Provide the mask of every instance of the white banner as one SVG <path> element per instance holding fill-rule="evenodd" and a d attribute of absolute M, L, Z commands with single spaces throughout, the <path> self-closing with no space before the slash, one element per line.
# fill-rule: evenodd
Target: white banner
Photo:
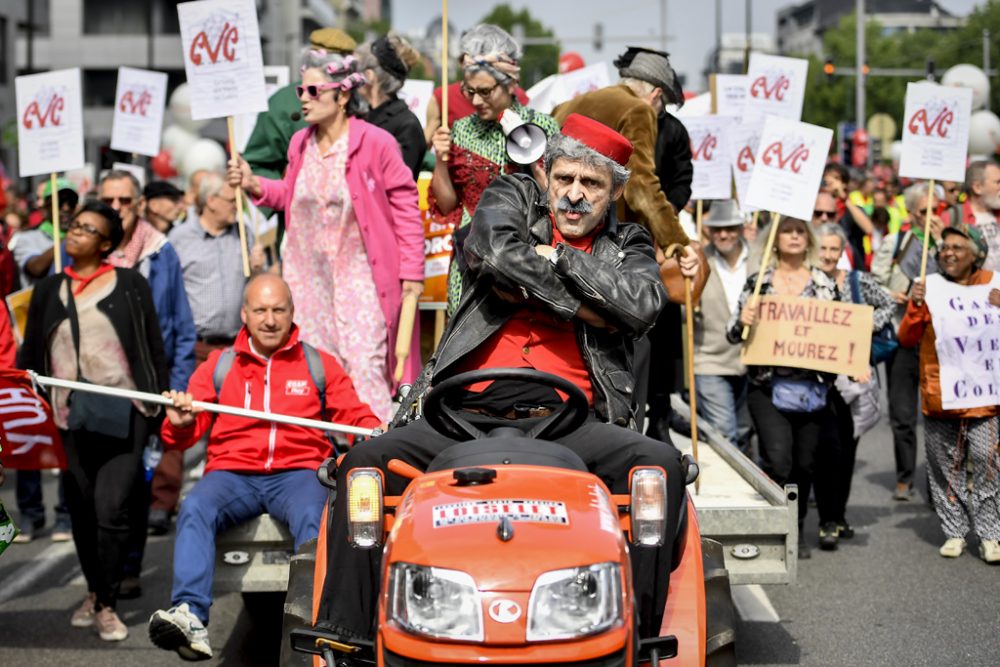
<path fill-rule="evenodd" d="M 747 76 L 748 80 L 748 93 L 746 101 L 746 112 L 747 116 L 764 115 L 773 115 L 797 121 L 801 119 L 808 69 L 808 60 L 770 55 L 754 52 L 750 56 Z"/>
<path fill-rule="evenodd" d="M 911 83 L 907 85 L 904 119 L 902 130 L 902 151 L 899 163 L 899 176 L 909 178 L 964 181 L 965 175 L 972 97 L 972 88 L 943 86 L 928 82 Z"/>
<path fill-rule="evenodd" d="M 738 120 L 742 118 L 745 112 L 747 101 L 749 82 L 749 78 L 745 75 L 716 74 L 715 78 L 715 114 L 725 116 L 732 116 Z"/>
<path fill-rule="evenodd" d="M 260 37 L 254 0 L 198 0 L 177 5 L 186 75 L 191 89 L 191 116 L 195 120 L 232 116 L 246 113 L 266 111 L 267 105 Z"/>
<path fill-rule="evenodd" d="M 115 104 L 110 145 L 112 149 L 128 153 L 155 156 L 159 153 L 168 78 L 166 73 L 138 69 L 127 67 L 119 67 L 118 74 Z"/>
<path fill-rule="evenodd" d="M 15 77 L 18 141 L 19 177 L 25 177 L 82 168 L 85 164 L 83 131 L 80 69 L 75 68 Z"/>
<path fill-rule="evenodd" d="M 759 209 L 749 205 L 747 198 L 750 180 L 753 172 L 758 147 L 763 129 L 763 119 L 755 119 L 733 125 L 732 132 L 731 168 L 736 188 L 737 196 L 741 208 L 744 212 L 751 213 Z"/>
<path fill-rule="evenodd" d="M 258 119 L 259 113 L 247 113 L 234 118 L 234 131 L 238 153 L 243 153 L 245 150 Z M 268 99 L 280 89 L 289 85 L 290 81 L 290 71 L 288 66 L 264 66 L 265 92 Z"/>
<path fill-rule="evenodd" d="M 989 304 L 988 295 L 991 289 L 1000 287 L 1000 276 L 995 275 L 990 285 L 964 286 L 949 281 L 939 274 L 927 275 L 926 302 L 930 311 L 936 339 L 936 348 L 939 364 L 942 407 L 947 410 L 994 406 L 1000 403 L 1000 315 L 1000 309 Z"/>
<path fill-rule="evenodd" d="M 585 93 L 594 91 L 611 85 L 607 64 L 602 62 L 563 74 L 553 74 L 540 81 L 527 91 L 527 95 L 530 101 L 528 106 L 534 109 L 548 114 L 558 105 Z"/>
<path fill-rule="evenodd" d="M 430 100 L 433 96 L 433 91 L 435 87 L 435 82 L 426 80 L 415 80 L 407 79 L 404 83 L 402 88 L 398 91 L 397 96 L 406 103 L 409 110 L 415 114 L 420 122 L 422 127 L 426 127 L 427 108 Z"/>
<path fill-rule="evenodd" d="M 680 119 L 688 132 L 691 146 L 693 175 L 691 186 L 691 200 L 707 200 L 728 199 L 732 198 L 732 185 L 730 168 L 731 140 L 731 129 L 735 123 L 730 116 L 710 116 L 684 117 Z"/>
<path fill-rule="evenodd" d="M 811 217 L 823 170 L 826 163 L 833 133 L 830 129 L 769 115 L 765 121 L 747 194 L 747 203 L 752 207 L 808 221 Z"/>

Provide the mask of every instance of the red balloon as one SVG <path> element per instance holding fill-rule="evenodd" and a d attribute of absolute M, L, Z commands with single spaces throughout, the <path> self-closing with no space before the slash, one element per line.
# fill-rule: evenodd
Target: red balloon
<path fill-rule="evenodd" d="M 584 67 L 584 61 L 578 52 L 564 52 L 559 58 L 558 67 L 558 71 L 561 75 Z"/>
<path fill-rule="evenodd" d="M 171 152 L 164 147 L 156 156 L 152 158 L 150 165 L 152 170 L 159 178 L 164 179 L 172 178 L 177 176 L 178 172 L 174 164 Z"/>

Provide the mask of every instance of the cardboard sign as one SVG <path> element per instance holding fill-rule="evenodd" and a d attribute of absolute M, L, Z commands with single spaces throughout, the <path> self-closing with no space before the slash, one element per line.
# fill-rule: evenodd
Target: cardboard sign
<path fill-rule="evenodd" d="M 436 219 L 430 210 L 428 196 L 431 179 L 429 175 L 422 174 L 418 180 L 419 206 L 424 223 L 425 239 L 425 272 L 424 289 L 419 299 L 420 304 L 435 304 L 446 305 L 448 301 L 448 277 L 453 251 L 453 239 L 454 225 L 443 220 Z"/>
<path fill-rule="evenodd" d="M 730 156 L 731 152 L 731 129 L 734 125 L 733 118 L 726 116 L 701 116 L 680 118 L 689 134 L 692 158 L 693 176 L 691 186 L 691 200 L 731 199 L 731 189 Z"/>
<path fill-rule="evenodd" d="M 767 295 L 761 297 L 757 323 L 751 330 L 750 337 L 743 351 L 742 362 L 747 365 L 776 366 L 806 369 L 858 377 L 868 372 L 874 309 L 870 306 L 808 298 Z"/>
<path fill-rule="evenodd" d="M 400 90 L 397 93 L 397 97 L 405 102 L 410 111 L 414 113 L 420 122 L 422 127 L 426 127 L 427 108 L 429 103 L 433 96 L 433 92 L 435 85 L 434 81 L 420 80 L 413 80 L 407 79 Z"/>
<path fill-rule="evenodd" d="M 830 129 L 769 115 L 765 122 L 759 144 L 754 167 L 747 191 L 746 202 L 752 207 L 810 221 L 833 133 Z"/>
<path fill-rule="evenodd" d="M 21 470 L 36 470 L 54 468 L 65 468 L 65 455 L 57 429 L 52 419 L 50 406 L 36 394 L 26 373 L 15 369 L 2 369 L 0 373 L 0 438 L 3 444 L 0 460 L 6 468 Z"/>
<path fill-rule="evenodd" d="M 808 60 L 770 55 L 754 52 L 750 56 L 747 75 L 748 83 L 746 103 L 746 112 L 747 116 L 764 115 L 774 115 L 796 121 L 801 119 L 808 69 Z"/>
<path fill-rule="evenodd" d="M 908 83 L 902 129 L 902 150 L 899 163 L 899 176 L 910 178 L 963 181 L 965 176 L 972 98 L 972 88 L 943 86 L 928 82 Z"/>
<path fill-rule="evenodd" d="M 159 153 L 168 78 L 166 73 L 149 71 L 127 67 L 119 67 L 110 145 L 112 149 L 128 153 L 155 156 Z"/>
<path fill-rule="evenodd" d="M 5 298 L 6 304 L 10 317 L 12 331 L 18 344 L 22 344 L 25 331 L 29 307 L 33 292 L 33 287 L 28 287 L 8 294 Z"/>
<path fill-rule="evenodd" d="M 731 116 L 738 119 L 744 117 L 748 94 L 749 78 L 745 75 L 715 74 L 714 79 L 714 85 L 713 89 L 715 114 L 722 116 Z"/>
<path fill-rule="evenodd" d="M 995 275 L 990 285 L 964 286 L 949 281 L 939 274 L 927 275 L 926 302 L 930 311 L 936 337 L 935 346 L 939 363 L 942 406 L 945 410 L 993 406 L 1000 403 L 1000 315 L 1000 309 L 988 303 L 990 289 L 1000 288 L 1000 276 Z"/>
<path fill-rule="evenodd" d="M 17 114 L 19 177 L 25 177 L 80 168 L 85 165 L 81 89 L 81 74 L 79 68 L 73 68 L 45 73 L 15 77 L 15 87 Z"/>
<path fill-rule="evenodd" d="M 763 129 L 763 121 L 758 118 L 741 123 L 735 124 L 732 128 L 732 147 L 730 155 L 730 162 L 732 174 L 735 183 L 737 196 L 741 209 L 745 212 L 752 212 L 758 209 L 749 205 L 747 198 L 750 180 L 754 169 L 757 151 Z"/>
<path fill-rule="evenodd" d="M 194 120 L 233 116 L 246 113 L 267 111 L 267 102 L 259 30 L 254 0 L 200 0 L 177 5 L 186 75 L 191 91 L 191 115 Z"/>

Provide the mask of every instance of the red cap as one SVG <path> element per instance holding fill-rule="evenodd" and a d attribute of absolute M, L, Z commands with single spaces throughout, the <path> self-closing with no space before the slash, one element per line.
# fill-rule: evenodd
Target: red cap
<path fill-rule="evenodd" d="M 622 166 L 626 165 L 633 151 L 633 146 L 629 140 L 613 129 L 595 120 L 574 112 L 567 117 L 561 130 L 562 134 L 578 141 Z"/>

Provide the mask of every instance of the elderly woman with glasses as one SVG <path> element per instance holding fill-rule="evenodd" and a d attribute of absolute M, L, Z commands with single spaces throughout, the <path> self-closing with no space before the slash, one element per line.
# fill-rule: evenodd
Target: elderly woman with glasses
<path fill-rule="evenodd" d="M 393 135 L 357 117 L 368 108 L 358 89 L 368 83 L 355 58 L 314 49 L 303 68 L 302 83 L 296 88 L 308 126 L 294 134 L 288 148 L 288 167 L 281 181 L 254 176 L 244 160 L 230 162 L 228 181 L 250 193 L 257 204 L 286 212 L 286 243 L 282 261 L 283 275 L 292 291 L 302 338 L 335 356 L 349 374 L 361 399 L 384 421 L 391 417 L 395 341 L 399 326 L 401 300 L 407 293 L 422 293 L 424 270 L 424 236 L 415 183 Z M 420 365 L 419 335 L 414 335 L 403 381 L 414 380 Z"/>
<path fill-rule="evenodd" d="M 451 129 L 441 126 L 433 135 L 432 143 L 438 157 L 431 182 L 431 203 L 435 212 L 443 217 L 460 210 L 461 219 L 455 221 L 460 229 L 468 225 L 484 190 L 498 175 L 513 173 L 524 169 L 509 157 L 506 150 L 506 137 L 499 121 L 505 111 L 515 112 L 523 121 L 538 125 L 548 137 L 558 131 L 558 125 L 552 117 L 522 106 L 515 97 L 515 90 L 519 80 L 521 48 L 509 34 L 497 26 L 482 23 L 466 32 L 461 41 L 463 78 L 462 93 L 473 105 L 475 113 L 457 121 Z M 456 232 L 454 257 L 449 280 L 449 306 L 453 311 L 461 294 L 462 246 L 466 230 Z"/>
<path fill-rule="evenodd" d="M 758 439 L 762 469 L 779 485 L 797 483 L 801 499 L 809 498 L 817 454 L 829 455 L 838 448 L 836 420 L 827 396 L 836 378 L 831 374 L 792 368 L 749 365 L 747 369 L 749 384 L 747 402 Z M 816 259 L 816 241 L 808 223 L 795 218 L 781 218 L 778 226 L 769 266 L 761 268 L 764 273 L 760 294 L 838 301 L 840 297 L 836 282 L 818 267 Z M 751 300 L 757 277 L 756 273 L 748 278 L 728 328 L 727 337 L 732 345 L 742 341 L 742 328 L 753 326 L 757 322 L 758 308 Z M 809 558 L 810 551 L 802 536 L 802 526 L 809 504 L 803 501 L 799 503 L 799 558 Z M 833 516 L 832 502 L 830 507 L 818 507 L 821 517 Z M 803 399 L 792 409 L 785 397 Z"/>

